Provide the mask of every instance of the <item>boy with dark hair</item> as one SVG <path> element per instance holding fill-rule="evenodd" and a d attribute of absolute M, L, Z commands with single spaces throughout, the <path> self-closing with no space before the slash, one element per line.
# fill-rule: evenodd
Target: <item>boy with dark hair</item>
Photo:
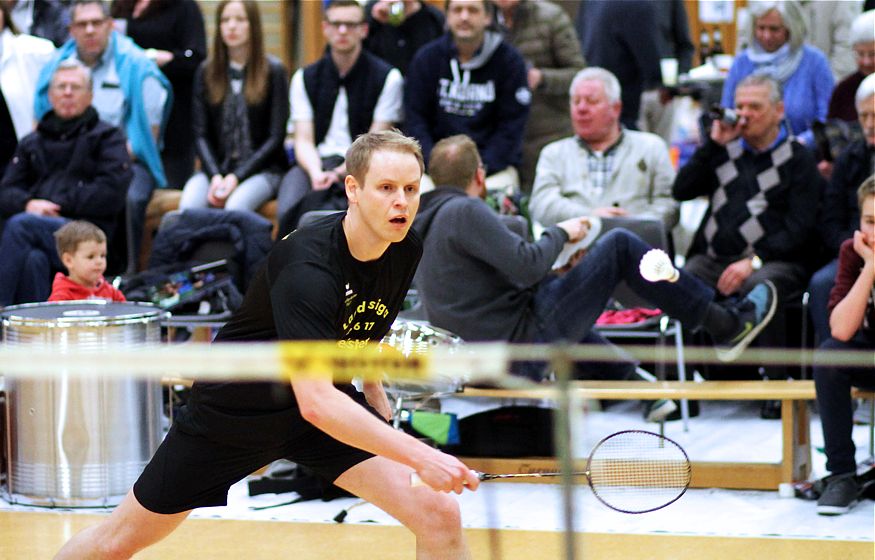
<path fill-rule="evenodd" d="M 124 302 L 126 298 L 121 292 L 106 281 L 103 276 L 106 268 L 107 241 L 106 236 L 102 230 L 88 221 L 70 221 L 54 233 L 58 254 L 69 275 L 58 272 L 54 278 L 51 294 L 48 301 L 61 301 L 95 299 Z"/>

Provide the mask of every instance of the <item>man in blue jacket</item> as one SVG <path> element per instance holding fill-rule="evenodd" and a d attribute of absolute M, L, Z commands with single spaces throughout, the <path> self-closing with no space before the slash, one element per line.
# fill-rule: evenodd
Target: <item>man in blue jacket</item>
<path fill-rule="evenodd" d="M 125 131 L 128 141 L 128 149 L 135 160 L 132 168 L 134 176 L 128 191 L 127 206 L 128 270 L 135 271 L 145 219 L 145 211 L 154 189 L 167 187 L 160 154 L 163 132 L 172 104 L 172 89 L 167 79 L 145 52 L 127 37 L 113 31 L 113 23 L 105 3 L 99 0 L 76 0 L 71 11 L 70 34 L 72 38 L 59 49 L 53 60 L 46 64 L 38 80 L 34 114 L 39 118 L 49 110 L 49 82 L 54 70 L 63 59 L 76 58 L 92 70 L 93 105 L 102 120 Z"/>
<path fill-rule="evenodd" d="M 52 76 L 49 97 L 52 109 L 40 120 L 36 131 L 22 138 L 0 184 L 0 216 L 7 221 L 0 237 L 0 252 L 3 264 L 0 268 L 0 307 L 11 304 L 46 300 L 51 292 L 52 272 L 62 270 L 62 264 L 56 251 L 53 233 L 71 219 L 86 219 L 101 228 L 112 244 L 115 221 L 124 206 L 125 194 L 131 178 L 131 165 L 123 134 L 119 129 L 99 120 L 97 112 L 91 105 L 92 94 L 89 71 L 81 62 L 67 59 L 58 65 Z"/>
<path fill-rule="evenodd" d="M 407 133 L 420 141 L 424 154 L 429 154 L 436 141 L 457 134 L 465 134 L 474 140 L 488 171 L 487 186 L 488 190 L 518 190 L 519 180 L 516 169 L 521 159 L 523 138 L 532 94 L 528 88 L 526 65 L 521 55 L 496 32 L 487 30 L 492 21 L 490 8 L 485 0 L 447 0 L 446 17 L 448 33 L 422 47 L 411 63 L 405 82 L 404 104 Z"/>

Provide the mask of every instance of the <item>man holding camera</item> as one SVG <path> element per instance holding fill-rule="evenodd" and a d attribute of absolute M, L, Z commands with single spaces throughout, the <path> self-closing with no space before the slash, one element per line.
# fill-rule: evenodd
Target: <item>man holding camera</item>
<path fill-rule="evenodd" d="M 785 123 L 781 86 L 768 76 L 752 75 L 741 81 L 735 92 L 735 123 L 726 117 L 713 121 L 709 140 L 695 152 L 688 164 L 679 171 L 673 187 L 673 196 L 680 201 L 709 196 L 710 206 L 694 238 L 685 268 L 727 296 L 744 294 L 760 281 L 771 280 L 778 287 L 780 312 L 782 302 L 801 293 L 808 278 L 807 259 L 809 255 L 823 182 L 811 153 L 793 139 Z M 777 320 L 762 336 L 764 346 L 783 345 L 783 321 Z M 769 377 L 782 377 L 782 372 L 769 372 Z"/>

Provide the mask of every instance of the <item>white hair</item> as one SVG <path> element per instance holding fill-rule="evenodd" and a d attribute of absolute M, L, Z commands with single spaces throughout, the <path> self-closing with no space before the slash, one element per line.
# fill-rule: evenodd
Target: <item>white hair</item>
<path fill-rule="evenodd" d="M 861 83 L 856 91 L 855 98 L 855 103 L 860 113 L 860 107 L 863 102 L 875 94 L 875 72 L 866 77 Z"/>
<path fill-rule="evenodd" d="M 792 51 L 799 49 L 803 44 L 807 36 L 807 27 L 801 10 L 798 3 L 793 0 L 750 0 L 749 9 L 752 19 L 752 23 L 750 31 L 750 44 L 755 43 L 756 20 L 773 10 L 777 11 L 781 17 L 783 25 L 788 31 L 789 35 L 788 42 Z"/>
<path fill-rule="evenodd" d="M 598 81 L 602 83 L 607 97 L 612 104 L 621 101 L 621 87 L 619 82 L 615 75 L 606 69 L 599 67 L 588 67 L 579 71 L 574 77 L 569 89 L 569 96 L 573 97 L 575 89 L 580 82 L 592 80 Z"/>
<path fill-rule="evenodd" d="M 850 44 L 855 45 L 859 43 L 866 43 L 875 41 L 875 10 L 869 10 L 856 17 L 852 24 L 850 31 Z"/>

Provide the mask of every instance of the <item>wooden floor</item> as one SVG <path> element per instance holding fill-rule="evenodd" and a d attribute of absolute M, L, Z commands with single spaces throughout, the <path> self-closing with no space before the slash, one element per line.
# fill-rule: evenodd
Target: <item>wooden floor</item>
<path fill-rule="evenodd" d="M 198 559 L 223 560 L 263 560 L 281 558 L 300 560 L 411 560 L 414 556 L 413 536 L 401 527 L 250 521 L 191 519 L 167 539 L 137 556 L 138 560 Z M 872 560 L 875 556 L 872 543 L 820 540 L 604 534 L 578 534 L 577 559 L 620 560 L 736 560 L 741 559 L 796 560 Z M 72 535 L 103 517 L 95 515 L 60 513 L 0 512 L 0 560 L 47 559 Z M 466 532 L 475 559 L 516 560 L 563 559 L 562 533 L 508 530 L 493 531 L 479 529 Z"/>

